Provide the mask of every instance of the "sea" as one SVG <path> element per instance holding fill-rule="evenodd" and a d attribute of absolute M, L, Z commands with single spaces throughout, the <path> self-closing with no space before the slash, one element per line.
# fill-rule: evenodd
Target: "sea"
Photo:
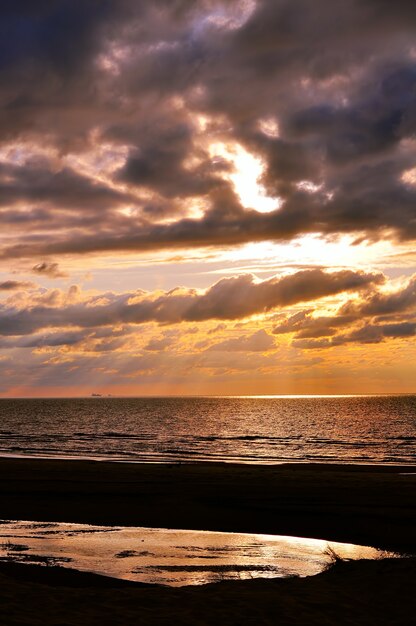
<path fill-rule="evenodd" d="M 416 395 L 371 395 L 367 396 L 259 397 L 155 397 L 127 398 L 106 397 L 41 399 L 0 399 L 0 456 L 27 456 L 45 458 L 72 458 L 152 463 L 215 462 L 273 464 L 289 462 L 312 463 L 379 464 L 414 464 L 416 460 Z"/>

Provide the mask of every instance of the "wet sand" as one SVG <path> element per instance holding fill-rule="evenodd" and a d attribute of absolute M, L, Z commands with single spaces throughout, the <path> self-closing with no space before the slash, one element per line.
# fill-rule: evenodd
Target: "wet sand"
<path fill-rule="evenodd" d="M 319 538 L 416 553 L 416 468 L 368 466 L 309 465 L 258 466 L 214 464 L 157 465 L 75 461 L 18 459 L 0 459 L 0 518 L 17 519 L 267 533 Z M 323 574 L 306 579 L 260 580 L 220 583 L 197 588 L 172 589 L 109 581 L 101 577 L 53 568 L 7 564 L 0 564 L 0 623 L 10 626 L 16 624 L 69 625 L 187 624 L 191 625 L 208 624 L 411 624 L 416 608 L 415 594 L 416 570 L 414 558 L 393 561 L 339 563 Z"/>

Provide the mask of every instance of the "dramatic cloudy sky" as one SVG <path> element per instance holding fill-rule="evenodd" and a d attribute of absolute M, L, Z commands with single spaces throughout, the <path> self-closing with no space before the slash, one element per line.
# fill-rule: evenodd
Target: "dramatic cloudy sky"
<path fill-rule="evenodd" d="M 121 0 L 14 0 L 0 5 L 0 395 L 167 394 L 295 394 L 415 391 L 416 363 L 416 5 L 412 0 Z"/>

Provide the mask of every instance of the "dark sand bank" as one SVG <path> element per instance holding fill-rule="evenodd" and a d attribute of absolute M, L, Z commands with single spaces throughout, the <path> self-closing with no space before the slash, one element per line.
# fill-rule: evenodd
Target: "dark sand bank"
<path fill-rule="evenodd" d="M 373 546 L 416 553 L 416 472 L 416 468 L 368 466 L 322 465 L 299 465 L 263 466 L 220 464 L 188 464 L 176 465 L 130 464 L 66 460 L 4 459 L 0 460 L 0 518 L 104 524 L 279 534 L 318 538 Z"/>
<path fill-rule="evenodd" d="M 375 561 L 338 563 L 327 572 L 310 578 L 226 582 L 199 587 L 175 589 L 115 582 L 114 587 L 103 577 L 85 574 L 77 574 L 84 584 L 81 589 L 74 582 L 73 573 L 61 569 L 20 565 L 10 569 L 7 564 L 0 566 L 0 622 L 6 625 L 78 626 L 103 625 L 121 626 L 136 625 L 197 625 L 234 626 L 267 624 L 378 625 L 413 624 L 416 611 L 416 597 L 414 591 L 416 580 L 416 568 L 414 559 Z"/>
<path fill-rule="evenodd" d="M 372 545 L 416 553 L 416 468 L 313 465 L 252 466 L 211 464 L 179 465 L 118 464 L 98 462 L 20 459 L 0 459 L 0 518 L 180 528 L 285 534 Z M 55 568 L 0 563 L 0 624 L 7 626 L 28 624 L 48 626 L 131 625 L 185 625 L 332 624 L 411 624 L 416 612 L 416 570 L 414 558 L 373 562 L 338 563 L 329 571 L 311 578 L 228 582 L 194 588 L 164 588 L 112 580 L 104 577 Z"/>

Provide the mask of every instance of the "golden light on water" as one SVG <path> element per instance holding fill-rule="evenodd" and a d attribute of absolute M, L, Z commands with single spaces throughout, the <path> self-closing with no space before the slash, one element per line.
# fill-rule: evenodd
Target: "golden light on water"
<path fill-rule="evenodd" d="M 306 398 L 338 398 L 373 397 L 377 396 L 381 394 L 322 394 L 316 393 L 318 394 L 270 394 L 242 395 L 238 395 L 226 396 L 231 398 L 264 399 L 301 399 Z M 222 395 L 217 397 L 223 397 Z"/>
<path fill-rule="evenodd" d="M 395 555 L 370 547 L 305 538 L 275 535 L 166 529 L 154 528 L 90 526 L 79 524 L 55 523 L 52 537 L 43 523 L 22 521 L 18 522 L 2 521 L 2 533 L 9 541 L 0 545 L 0 556 L 18 561 L 20 555 L 9 551 L 8 547 L 24 540 L 24 559 L 35 564 L 41 551 L 46 562 L 62 559 L 70 559 L 71 567 L 83 571 L 90 571 L 120 579 L 178 587 L 189 585 L 197 585 L 235 579 L 302 577 L 316 575 L 331 565 L 335 556 L 347 560 L 376 559 Z"/>

